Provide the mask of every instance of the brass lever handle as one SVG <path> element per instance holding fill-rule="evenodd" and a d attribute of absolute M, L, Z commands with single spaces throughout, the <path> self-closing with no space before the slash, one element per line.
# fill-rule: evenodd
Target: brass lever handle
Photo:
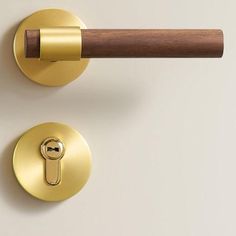
<path fill-rule="evenodd" d="M 24 19 L 17 29 L 14 40 L 13 47 L 14 55 L 17 63 L 22 72 L 31 80 L 40 84 L 50 86 L 62 86 L 72 81 L 81 75 L 89 63 L 89 58 L 152 58 L 156 57 L 160 58 L 164 57 L 169 58 L 214 58 L 223 57 L 224 41 L 223 32 L 219 29 L 114 29 L 87 29 L 81 19 L 69 12 L 59 9 L 44 9 L 36 12 Z"/>
<path fill-rule="evenodd" d="M 47 28 L 47 35 L 44 34 L 45 29 L 31 29 L 25 31 L 25 56 L 28 58 L 42 58 L 42 52 L 46 46 L 50 47 L 57 46 L 57 50 L 62 51 L 60 57 L 58 57 L 58 52 L 55 50 L 51 52 L 49 60 L 75 60 L 81 58 L 131 58 L 146 57 L 189 58 L 194 57 L 198 58 L 213 57 L 222 57 L 223 53 L 223 31 L 215 29 L 196 30 L 198 29 L 182 30 L 169 30 L 147 29 L 138 30 L 132 29 L 78 29 L 71 33 L 71 29 L 69 26 L 67 32 L 65 27 L 61 29 Z M 43 39 L 44 37 L 47 42 L 42 45 Z M 79 51 L 77 47 L 81 47 Z M 77 58 L 76 55 L 76 49 L 77 51 Z M 63 51 L 65 54 L 63 57 Z"/>

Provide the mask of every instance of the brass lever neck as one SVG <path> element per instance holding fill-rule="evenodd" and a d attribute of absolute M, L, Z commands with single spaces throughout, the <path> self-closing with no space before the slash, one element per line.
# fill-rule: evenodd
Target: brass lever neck
<path fill-rule="evenodd" d="M 40 58 L 41 60 L 54 61 L 75 61 L 80 60 L 81 56 L 82 44 L 81 31 L 79 27 L 52 27 L 48 28 L 40 28 L 40 30 L 25 30 L 25 53 L 26 57 Z"/>

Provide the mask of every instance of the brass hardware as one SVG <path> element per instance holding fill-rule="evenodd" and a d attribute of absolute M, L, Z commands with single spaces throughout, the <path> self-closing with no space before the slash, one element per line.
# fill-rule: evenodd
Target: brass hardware
<path fill-rule="evenodd" d="M 66 125 L 58 123 L 45 123 L 34 127 L 27 131 L 19 140 L 15 148 L 13 156 L 13 167 L 17 180 L 24 189 L 33 196 L 44 201 L 60 201 L 68 198 L 79 192 L 86 183 L 89 177 L 91 168 L 91 154 L 88 146 L 86 142 L 83 138 L 77 131 Z"/>
<path fill-rule="evenodd" d="M 29 79 L 42 85 L 51 86 L 62 86 L 72 81 L 81 75 L 89 63 L 89 59 L 81 59 L 75 62 L 75 58 L 79 59 L 81 51 L 80 30 L 86 28 L 85 24 L 76 16 L 66 11 L 58 9 L 46 9 L 34 13 L 22 21 L 16 32 L 13 45 L 14 56 L 18 65 L 21 70 Z M 43 44 L 42 49 L 43 51 L 41 60 L 37 59 L 31 59 L 25 58 L 24 38 L 25 34 L 25 30 L 29 29 L 41 29 L 41 33 L 43 37 Z M 64 45 L 62 42 L 56 44 L 51 48 L 52 44 L 48 41 L 57 38 L 56 35 L 60 34 L 65 31 L 68 36 L 63 36 L 63 41 L 68 42 L 68 40 L 72 40 L 72 47 L 67 45 L 67 49 L 62 51 L 56 55 L 51 53 Z M 61 61 L 63 58 L 65 59 L 69 57 L 71 61 Z M 56 62 L 51 62 L 59 59 L 61 60 Z M 78 41 L 74 39 L 79 39 Z"/>
<path fill-rule="evenodd" d="M 45 159 L 45 177 L 48 184 L 52 185 L 56 185 L 60 183 L 61 179 L 61 165 L 60 161 L 64 155 L 65 151 L 65 149 L 63 143 L 58 139 L 54 137 L 50 137 L 45 139 L 41 145 L 41 153 L 42 155 Z"/>
<path fill-rule="evenodd" d="M 63 10 L 54 9 L 50 9 L 37 12 L 26 18 L 16 31 L 13 48 L 16 61 L 23 73 L 30 79 L 43 85 L 52 86 L 59 86 L 67 84 L 77 78 L 84 70 L 88 63 L 88 58 L 134 58 L 147 57 L 151 58 L 155 57 L 159 58 L 163 57 L 172 58 L 218 58 L 223 56 L 224 42 L 223 31 L 218 29 L 207 29 L 203 30 L 199 29 L 142 29 L 86 29 L 80 19 L 70 13 Z"/>
<path fill-rule="evenodd" d="M 82 40 L 81 35 L 81 31 L 79 27 L 59 27 L 55 28 L 41 28 L 40 31 L 40 59 L 43 60 L 56 61 L 63 60 L 67 61 L 80 60 L 81 56 Z"/>

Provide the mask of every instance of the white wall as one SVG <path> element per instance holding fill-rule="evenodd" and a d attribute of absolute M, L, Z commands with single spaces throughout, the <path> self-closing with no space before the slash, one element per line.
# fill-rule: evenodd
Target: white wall
<path fill-rule="evenodd" d="M 236 173 L 236 82 L 235 55 L 236 49 L 235 0 L 148 0 L 144 1 L 124 0 L 82 0 L 52 1 L 0 0 L 0 95 L 0 236 L 47 235 L 68 236 L 66 235 L 101 236 L 200 236 L 235 236 L 236 189 L 235 185 Z M 40 86 L 25 78 L 16 66 L 12 53 L 12 40 L 18 24 L 25 17 L 35 11 L 48 7 L 61 8 L 71 11 L 82 18 L 89 28 L 222 28 L 225 33 L 225 53 L 222 59 L 93 59 L 81 79 L 61 88 L 49 88 Z M 93 173 L 87 185 L 78 195 L 61 203 L 45 203 L 34 199 L 20 188 L 13 174 L 11 164 L 12 152 L 16 141 L 22 133 L 31 127 L 47 121 L 56 121 L 65 123 L 79 130 L 87 140 L 93 153 Z M 50 109 L 55 103 L 59 104 L 57 109 Z"/>

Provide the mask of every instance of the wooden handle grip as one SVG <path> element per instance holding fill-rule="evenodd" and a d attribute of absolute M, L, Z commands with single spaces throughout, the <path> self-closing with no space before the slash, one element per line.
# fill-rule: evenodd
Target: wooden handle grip
<path fill-rule="evenodd" d="M 167 30 L 145 29 L 136 30 L 134 29 L 81 29 L 82 37 L 82 58 L 130 58 L 147 57 L 190 58 L 196 57 L 200 58 L 209 57 L 222 57 L 224 45 L 223 32 L 220 30 Z M 26 57 L 36 58 L 40 58 L 40 35 L 39 30 L 26 30 L 25 40 L 26 44 Z"/>

